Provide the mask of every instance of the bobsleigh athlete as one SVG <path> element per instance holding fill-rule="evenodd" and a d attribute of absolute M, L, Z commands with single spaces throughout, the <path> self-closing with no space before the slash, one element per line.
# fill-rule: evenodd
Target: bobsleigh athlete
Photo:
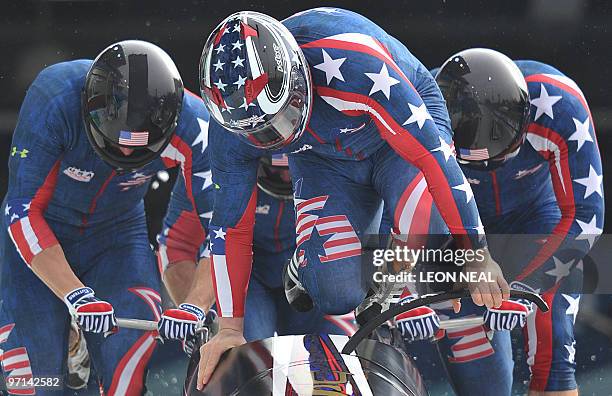
<path fill-rule="evenodd" d="M 548 313 L 538 312 L 528 316 L 525 328 L 527 360 L 531 370 L 530 395 L 577 395 L 574 327 L 580 299 L 579 289 L 582 283 L 581 260 L 590 250 L 603 229 L 604 209 L 601 160 L 591 114 L 584 95 L 575 82 L 553 67 L 536 61 L 513 61 L 495 50 L 476 48 L 462 51 L 450 57 L 438 71 L 433 71 L 447 104 L 452 124 L 458 160 L 471 185 L 487 234 L 502 234 L 491 245 L 491 253 L 503 263 L 504 273 L 513 280 L 512 287 L 541 293 L 551 309 Z M 516 321 L 507 323 L 510 330 Z"/>
<path fill-rule="evenodd" d="M 296 252 L 285 277 L 289 296 L 309 296 L 317 308 L 326 314 L 346 314 L 362 302 L 368 289 L 362 283 L 361 234 L 374 216 L 382 199 L 395 220 L 393 225 L 401 234 L 418 233 L 426 234 L 433 229 L 450 230 L 461 249 L 484 249 L 484 260 L 467 262 L 465 270 L 490 272 L 494 281 L 473 284 L 471 290 L 476 302 L 487 307 L 499 306 L 510 290 L 500 270 L 488 253 L 473 193 L 452 152 L 450 123 L 442 96 L 431 74 L 403 45 L 375 24 L 359 14 L 337 8 L 319 8 L 299 13 L 280 22 L 266 15 L 250 12 L 239 12 L 225 19 L 211 34 L 203 50 L 200 66 L 200 81 L 203 97 L 213 117 L 209 131 L 212 177 L 215 184 L 215 205 L 210 225 L 212 269 L 220 318 L 220 332 L 201 349 L 199 388 L 207 382 L 222 353 L 229 348 L 244 343 L 243 316 L 252 263 L 252 246 L 257 197 L 256 181 L 259 158 L 269 151 L 288 153 L 295 200 L 296 224 Z M 413 218 L 414 206 L 421 194 L 430 194 L 442 217 L 425 222 Z M 436 330 L 436 317 L 419 311 L 414 313 L 414 320 L 426 322 L 427 331 L 415 332 L 416 337 L 430 338 Z"/>
<path fill-rule="evenodd" d="M 257 179 L 258 196 L 253 246 L 253 267 L 246 300 L 244 334 L 246 341 L 264 339 L 276 335 L 305 334 L 354 334 L 355 326 L 352 315 L 340 316 L 325 315 L 316 309 L 306 312 L 297 312 L 291 308 L 285 296 L 282 280 L 283 267 L 295 250 L 295 226 L 291 178 L 285 153 L 265 156 L 260 159 Z M 189 201 L 184 194 L 184 189 L 175 189 L 161 233 L 158 238 L 159 244 L 158 259 L 164 270 L 164 283 L 177 304 L 188 301 L 204 310 L 210 309 L 215 299 L 210 270 L 209 248 L 201 248 L 205 242 L 205 235 Z M 191 354 L 193 343 L 188 339 L 184 345 L 187 353 Z M 201 257 L 197 266 L 199 248 Z M 223 243 L 221 238 L 215 243 Z"/>
<path fill-rule="evenodd" d="M 205 153 L 208 113 L 201 99 L 185 91 L 179 72 L 170 57 L 159 47 L 143 41 L 122 41 L 108 47 L 93 60 L 78 60 L 52 65 L 41 72 L 29 88 L 21 107 L 10 154 L 8 192 L 3 202 L 0 232 L 0 358 L 9 393 L 46 394 L 55 389 L 27 386 L 29 379 L 43 377 L 61 378 L 65 374 L 69 330 L 72 316 L 83 331 L 104 395 L 138 395 L 142 393 L 145 370 L 156 343 L 154 333 L 122 329 L 115 334 L 117 316 L 154 320 L 160 320 L 160 275 L 148 240 L 143 200 L 151 178 L 162 169 L 180 167 L 187 195 L 199 215 L 212 211 L 212 189 L 204 187 L 205 180 L 192 175 L 210 172 L 208 157 Z M 178 312 L 168 312 L 161 336 L 167 337 L 163 330 L 188 326 L 185 318 L 196 320 L 201 313 L 186 306 Z"/>

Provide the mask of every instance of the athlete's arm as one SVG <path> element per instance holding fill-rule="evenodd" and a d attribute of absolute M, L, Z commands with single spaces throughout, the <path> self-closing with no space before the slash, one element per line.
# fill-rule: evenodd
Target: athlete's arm
<path fill-rule="evenodd" d="M 572 93 L 564 92 L 559 103 L 564 110 L 554 109 L 554 124 L 559 127 L 548 128 L 537 123 L 530 124 L 528 128 L 527 141 L 548 161 L 555 195 L 561 214 L 561 219 L 537 255 L 516 279 L 524 279 L 560 250 L 571 250 L 571 259 L 578 261 L 588 253 L 602 232 L 604 219 L 604 204 L 602 178 L 602 164 L 591 116 L 586 101 L 578 88 L 562 84 Z M 536 75 L 531 78 L 540 78 Z"/>
<path fill-rule="evenodd" d="M 11 265 L 26 265 L 61 299 L 71 291 L 83 286 L 71 269 L 53 232 L 44 218 L 44 214 L 53 194 L 65 143 L 64 132 L 67 128 L 62 122 L 63 116 L 62 111 L 44 89 L 46 72 L 42 72 L 29 89 L 22 105 L 17 125 L 14 133 L 9 160 L 9 182 L 6 200 L 5 216 L 8 232 L 23 260 L 21 263 L 11 263 Z"/>
<path fill-rule="evenodd" d="M 221 317 L 243 317 L 246 295 L 252 264 L 252 249 L 256 202 L 257 198 L 256 179 L 259 152 L 239 140 L 216 123 L 211 120 L 209 139 L 212 174 L 215 191 L 213 215 L 210 225 L 210 245 L 213 274 L 218 312 Z"/>
<path fill-rule="evenodd" d="M 259 153 L 240 141 L 211 120 L 209 136 L 213 180 L 215 187 L 215 200 L 212 220 L 210 226 L 210 242 L 213 277 L 218 313 L 220 313 L 218 334 L 200 348 L 200 361 L 198 371 L 198 389 L 202 389 L 209 380 L 222 354 L 228 349 L 246 342 L 243 335 L 245 302 L 252 265 L 252 249 L 256 202 L 257 198 L 256 179 Z"/>
<path fill-rule="evenodd" d="M 479 305 L 499 306 L 503 298 L 509 298 L 509 287 L 501 271 L 488 252 L 484 232 L 472 191 L 452 152 L 451 143 L 450 123 L 441 93 L 430 73 L 421 65 L 415 75 L 418 79 L 417 89 L 391 57 L 382 49 L 374 56 L 347 51 L 342 73 L 355 79 L 351 85 L 344 81 L 326 80 L 315 74 L 316 93 L 329 105 L 349 116 L 368 114 L 377 126 L 381 137 L 404 159 L 418 167 L 424 175 L 431 195 L 450 231 L 461 248 L 482 248 L 485 261 L 466 264 L 466 269 L 476 272 L 490 272 L 497 281 L 470 285 L 474 302 Z M 374 70 L 381 70 L 375 77 L 365 78 L 366 67 L 369 74 Z M 390 83 L 388 93 L 381 86 Z M 379 82 L 376 86 L 372 78 Z"/>
<path fill-rule="evenodd" d="M 385 67 L 389 75 L 399 82 L 389 87 L 389 97 L 383 92 L 371 92 L 372 82 L 354 86 L 335 82 L 327 86 L 324 79 L 316 89 L 317 94 L 331 106 L 348 115 L 368 114 L 376 124 L 381 137 L 404 159 L 418 167 L 426 178 L 429 190 L 442 216 L 452 233 L 463 247 L 481 247 L 486 245 L 485 239 L 478 235 L 481 230 L 479 215 L 471 189 L 451 151 L 450 127 L 442 96 L 430 74 L 423 68 L 430 80 L 426 97 L 435 110 L 435 118 L 429 113 L 429 103 L 425 103 L 411 82 L 391 58 L 385 58 Z M 342 71 L 347 75 L 363 76 L 365 66 L 375 71 L 383 66 L 383 61 L 376 58 L 352 53 L 347 54 L 346 68 Z"/>
<path fill-rule="evenodd" d="M 158 247 L 157 254 L 159 266 L 162 273 L 162 279 L 177 306 L 183 302 L 189 293 L 196 269 L 196 262 L 200 248 L 205 242 L 205 236 L 208 230 L 202 224 L 198 215 L 194 209 L 192 202 L 188 197 L 183 177 L 178 177 L 173 188 L 168 208 L 163 224 L 162 231 L 158 236 Z M 210 307 L 202 306 L 203 310 Z M 208 283 L 213 283 L 209 278 Z"/>

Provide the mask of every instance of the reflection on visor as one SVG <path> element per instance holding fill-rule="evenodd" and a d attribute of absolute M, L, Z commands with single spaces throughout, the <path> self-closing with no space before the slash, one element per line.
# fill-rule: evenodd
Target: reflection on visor
<path fill-rule="evenodd" d="M 288 98 L 284 108 L 277 113 L 264 125 L 260 128 L 251 132 L 241 132 L 241 134 L 247 138 L 248 142 L 257 147 L 270 148 L 276 148 L 289 143 L 299 138 L 303 132 L 307 123 L 309 114 L 308 97 L 308 89 L 303 74 L 294 68 L 292 71 L 291 82 L 291 96 Z"/>

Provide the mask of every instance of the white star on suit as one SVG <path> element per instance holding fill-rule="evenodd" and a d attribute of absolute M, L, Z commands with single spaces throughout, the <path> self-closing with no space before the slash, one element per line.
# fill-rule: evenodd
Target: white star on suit
<path fill-rule="evenodd" d="M 326 75 L 327 84 L 329 85 L 333 78 L 337 78 L 341 81 L 345 81 L 340 69 L 341 66 L 347 58 L 332 59 L 326 51 L 322 48 L 323 58 L 323 63 L 314 66 L 315 68 L 323 71 Z"/>
<path fill-rule="evenodd" d="M 246 97 L 243 97 L 243 104 L 238 107 L 240 108 L 244 108 L 245 112 L 247 110 L 249 106 L 251 106 L 255 107 L 255 104 L 253 103 L 247 103 Z"/>
<path fill-rule="evenodd" d="M 400 83 L 400 81 L 390 76 L 385 63 L 383 63 L 381 69 L 379 73 L 364 73 L 367 77 L 371 79 L 374 83 L 369 93 L 369 96 L 379 91 L 383 92 L 387 99 L 390 100 L 390 87 Z"/>
<path fill-rule="evenodd" d="M 571 141 L 577 141 L 577 151 L 579 151 L 586 141 L 593 142 L 592 138 L 589 131 L 589 127 L 590 121 L 588 115 L 583 123 L 576 118 L 572 118 L 574 122 L 576 129 L 574 133 L 567 139 Z"/>
<path fill-rule="evenodd" d="M 238 48 L 239 52 L 244 44 L 239 40 L 236 40 L 238 41 L 232 43 L 232 51 Z"/>
<path fill-rule="evenodd" d="M 540 96 L 531 100 L 531 104 L 536 107 L 536 114 L 534 120 L 538 121 L 538 118 L 544 114 L 548 115 L 552 119 L 554 119 L 554 115 L 552 107 L 557 102 L 562 99 L 562 96 L 549 96 L 544 84 L 541 84 Z"/>
<path fill-rule="evenodd" d="M 239 66 L 242 67 L 244 67 L 244 65 L 243 63 L 245 59 L 242 58 L 241 59 L 239 55 L 236 59 L 231 61 L 231 62 L 234 66 L 233 67 L 235 68 Z"/>
<path fill-rule="evenodd" d="M 427 110 L 426 106 L 424 103 L 419 106 L 415 106 L 410 103 L 408 103 L 411 112 L 411 116 L 401 125 L 405 125 L 416 122 L 418 126 L 420 130 L 428 119 L 433 121 L 431 116 Z"/>
<path fill-rule="evenodd" d="M 219 44 L 217 48 L 214 48 L 215 52 L 216 50 L 217 56 L 220 52 L 224 52 L 225 45 L 221 44 Z"/>
<path fill-rule="evenodd" d="M 198 117 L 197 120 L 198 123 L 200 128 L 200 132 L 196 138 L 193 142 L 191 146 L 193 147 L 201 143 L 202 143 L 201 153 L 203 153 L 205 150 L 207 146 L 208 140 L 208 130 L 209 122 L 205 120 Z"/>
<path fill-rule="evenodd" d="M 213 212 L 211 211 L 207 212 L 205 212 L 199 215 L 199 217 L 207 219 L 211 219 L 212 217 Z"/>
<path fill-rule="evenodd" d="M 31 202 L 26 203 L 28 204 L 22 204 L 23 207 L 25 211 L 29 211 L 31 204 Z"/>
<path fill-rule="evenodd" d="M 204 190 L 209 187 L 213 184 L 212 178 L 212 174 L 211 170 L 209 170 L 204 172 L 194 173 L 194 176 L 204 179 L 203 185 L 201 189 L 202 190 Z"/>
<path fill-rule="evenodd" d="M 580 295 L 579 295 L 575 298 L 570 295 L 566 294 L 562 294 L 562 295 L 567 301 L 569 305 L 566 311 L 566 315 L 572 315 L 573 317 L 573 322 L 575 325 L 577 315 L 579 310 L 579 307 Z"/>
<path fill-rule="evenodd" d="M 222 228 L 217 230 L 213 230 L 213 231 L 215 234 L 215 240 L 216 238 L 220 238 L 224 240 L 225 240 L 226 231 L 225 233 Z"/>
<path fill-rule="evenodd" d="M 214 82 L 214 86 L 215 84 L 219 90 L 225 91 L 225 89 L 224 89 L 227 85 L 228 84 L 224 84 L 220 78 L 219 78 L 218 82 Z"/>
<path fill-rule="evenodd" d="M 14 214 L 10 217 L 10 221 L 12 224 L 13 220 L 20 218 L 19 217 L 16 213 L 12 213 Z"/>
<path fill-rule="evenodd" d="M 546 272 L 545 273 L 556 278 L 555 283 L 559 282 L 563 278 L 569 275 L 571 267 L 575 261 L 575 259 L 571 260 L 566 263 L 564 263 L 559 259 L 553 255 L 553 259 L 555 268 Z"/>
<path fill-rule="evenodd" d="M 232 32 L 240 32 L 240 23 L 237 23 L 237 24 L 233 26 L 233 28 Z"/>
<path fill-rule="evenodd" d="M 573 364 L 574 362 L 575 364 L 575 352 L 576 354 L 575 345 L 576 341 L 572 341 L 574 342 L 570 345 L 564 345 L 568 352 L 568 361 Z"/>
<path fill-rule="evenodd" d="M 432 150 L 432 152 L 435 152 L 439 151 L 443 153 L 446 162 L 453 154 L 452 150 L 449 144 L 447 144 L 445 140 L 441 137 L 439 136 L 440 143 L 440 147 L 437 148 Z"/>
<path fill-rule="evenodd" d="M 598 228 L 596 224 L 597 224 L 596 215 L 593 216 L 589 223 L 583 222 L 577 219 L 576 220 L 582 231 L 576 238 L 576 240 L 587 240 L 590 248 L 592 247 L 598 237 L 602 233 L 602 229 Z"/>
<path fill-rule="evenodd" d="M 7 217 L 10 213 L 11 208 L 8 204 L 5 208 L 5 214 Z"/>
<path fill-rule="evenodd" d="M 245 78 L 247 77 L 243 77 L 239 75 L 238 76 L 238 80 L 232 84 L 237 86 L 237 89 L 239 89 L 243 86 L 244 86 L 247 79 Z"/>
<path fill-rule="evenodd" d="M 214 68 L 215 66 L 215 71 L 222 70 L 225 63 L 221 62 L 219 58 L 217 62 L 218 63 L 213 64 Z"/>
<path fill-rule="evenodd" d="M 473 198 L 473 193 L 471 189 L 471 187 L 469 183 L 463 174 L 462 175 L 463 179 L 463 183 L 459 185 L 452 187 L 452 189 L 463 191 L 466 195 L 466 203 L 469 203 Z"/>
<path fill-rule="evenodd" d="M 594 193 L 599 194 L 603 199 L 603 195 L 601 187 L 603 178 L 603 175 L 598 175 L 593 167 L 590 165 L 588 177 L 574 180 L 574 182 L 578 183 L 586 187 L 585 192 L 584 199 L 588 198 L 588 197 Z"/>
<path fill-rule="evenodd" d="M 235 109 L 235 108 L 230 106 L 226 104 L 225 106 L 221 108 L 221 112 L 227 111 L 229 115 L 230 113 L 231 115 L 231 110 Z"/>

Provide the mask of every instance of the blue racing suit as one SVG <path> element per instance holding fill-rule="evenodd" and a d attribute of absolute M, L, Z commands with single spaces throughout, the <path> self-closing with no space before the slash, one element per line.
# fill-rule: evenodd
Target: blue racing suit
<path fill-rule="evenodd" d="M 476 170 L 466 165 L 462 167 L 472 187 L 487 234 L 496 236 L 490 238 L 492 254 L 501 265 L 512 287 L 540 292 L 552 309 L 547 313 L 537 312 L 529 317 L 524 333 L 528 363 L 532 374 L 530 389 L 538 391 L 560 391 L 576 389 L 575 372 L 575 348 L 574 327 L 580 298 L 579 289 L 582 283 L 581 260 L 590 250 L 603 229 L 604 209 L 601 160 L 591 114 L 585 96 L 575 82 L 553 67 L 536 61 L 515 61 L 527 81 L 531 103 L 530 118 L 526 138 L 517 155 L 508 159 L 499 168 L 489 171 Z"/>
<path fill-rule="evenodd" d="M 40 73 L 28 90 L 20 111 L 9 158 L 9 187 L 1 208 L 3 215 L 0 220 L 0 356 L 4 378 L 19 377 L 63 376 L 65 372 L 70 317 L 66 306 L 30 269 L 33 258 L 43 250 L 59 244 L 76 276 L 86 285 L 94 289 L 98 297 L 112 304 L 118 317 L 158 320 L 160 316 L 160 277 L 148 239 L 143 201 L 150 180 L 159 170 L 180 166 L 189 197 L 200 214 L 212 211 L 212 189 L 203 188 L 202 178 L 194 177 L 210 171 L 208 157 L 205 153 L 207 142 L 208 113 L 202 101 L 186 91 L 176 131 L 169 144 L 160 157 L 141 169 L 119 174 L 96 155 L 87 138 L 81 114 L 81 93 L 91 60 L 77 60 L 49 66 Z M 106 339 L 97 334 L 85 333 L 91 357 L 106 395 L 142 393 L 146 365 L 156 344 L 153 333 L 123 329 Z M 33 389 L 9 389 L 9 393 L 33 394 Z M 48 389 L 38 388 L 36 394 L 45 394 Z"/>
<path fill-rule="evenodd" d="M 288 152 L 295 196 L 297 248 L 301 263 L 298 276 L 319 309 L 328 314 L 346 314 L 362 302 L 368 289 L 362 282 L 361 236 L 374 217 L 382 199 L 394 219 L 394 227 L 405 235 L 418 228 L 437 232 L 413 216 L 418 196 L 429 194 L 440 210 L 441 217 L 462 246 L 477 248 L 486 243 L 479 235 L 480 221 L 470 187 L 450 149 L 451 135 L 448 116 L 441 93 L 429 72 L 403 45 L 375 24 L 361 15 L 341 9 L 321 8 L 298 13 L 283 22 L 299 43 L 311 70 L 314 100 L 312 114 L 303 136 L 278 152 Z M 264 151 L 250 146 L 212 121 L 209 136 L 213 181 L 218 185 L 210 228 L 225 239 L 213 237 L 211 253 L 215 286 L 221 316 L 240 317 L 244 315 L 244 304 L 252 262 L 251 248 L 257 198 L 256 179 L 258 160 Z M 235 56 L 246 57 L 242 50 L 219 53 L 219 60 L 226 65 L 221 74 L 228 81 L 238 77 L 231 63 Z M 218 39 L 224 47 L 240 38 L 239 29 L 228 30 Z M 222 98 L 233 111 L 243 111 L 228 97 Z M 437 233 L 448 232 L 445 227 Z M 254 111 L 255 106 L 244 111 Z"/>
<path fill-rule="evenodd" d="M 353 315 L 333 316 L 324 314 L 316 309 L 303 313 L 297 312 L 291 308 L 286 299 L 282 282 L 282 269 L 295 250 L 294 209 L 291 201 L 274 197 L 259 189 L 256 213 L 253 247 L 253 267 L 247 295 L 244 330 L 245 338 L 249 341 L 271 337 L 276 333 L 280 335 L 325 333 L 350 335 L 355 331 Z M 209 257 L 209 251 L 205 242 L 207 231 L 203 232 L 190 203 L 185 197 L 184 190 L 175 189 L 164 222 L 162 233 L 158 236 L 159 246 L 158 256 L 161 266 L 166 267 L 183 260 L 194 262 L 198 255 L 198 248 L 201 257 Z"/>
<path fill-rule="evenodd" d="M 492 246 L 492 253 L 501 262 L 505 272 L 512 271 L 510 278 L 516 287 L 526 287 L 541 292 L 551 307 L 548 313 L 538 312 L 530 316 L 525 330 L 527 359 L 532 374 L 530 389 L 541 391 L 559 391 L 576 389 L 575 372 L 575 342 L 573 329 L 576 318 L 580 296 L 577 291 L 582 283 L 580 261 L 589 251 L 602 231 L 604 218 L 604 204 L 602 180 L 602 165 L 591 114 L 584 95 L 575 82 L 553 67 L 536 61 L 515 61 L 527 81 L 531 102 L 531 113 L 526 139 L 518 154 L 492 172 L 475 171 L 466 166 L 464 171 L 472 186 L 485 229 L 490 234 L 539 234 L 538 238 L 526 246 L 521 237 L 505 238 L 502 247 Z M 519 247 L 526 252 L 517 258 L 516 252 Z M 519 260 L 528 256 L 529 260 Z"/>

